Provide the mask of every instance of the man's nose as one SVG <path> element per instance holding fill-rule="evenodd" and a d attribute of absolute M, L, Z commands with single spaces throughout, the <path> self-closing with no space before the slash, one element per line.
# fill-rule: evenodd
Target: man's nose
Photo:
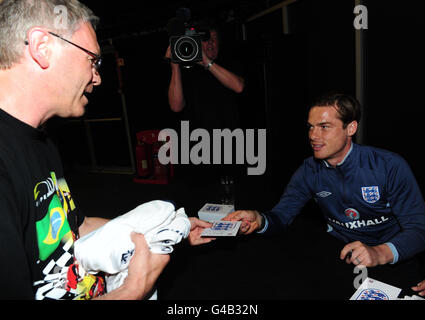
<path fill-rule="evenodd" d="M 93 77 L 92 82 L 94 86 L 99 86 L 101 84 L 102 80 L 98 70 L 97 71 L 94 67 L 93 69 Z"/>
<path fill-rule="evenodd" d="M 309 139 L 312 140 L 317 140 L 319 136 L 318 137 L 319 133 L 319 132 L 317 128 L 313 127 L 311 127 L 309 131 Z"/>

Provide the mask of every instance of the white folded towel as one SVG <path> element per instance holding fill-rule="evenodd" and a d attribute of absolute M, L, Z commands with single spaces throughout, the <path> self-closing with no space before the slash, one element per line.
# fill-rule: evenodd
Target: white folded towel
<path fill-rule="evenodd" d="M 190 229 L 190 222 L 183 208 L 176 211 L 174 205 L 165 201 L 155 200 L 141 205 L 127 213 L 116 218 L 110 221 L 100 228 L 77 240 L 74 245 L 74 251 L 76 259 L 81 267 L 87 272 L 92 273 L 96 273 L 102 271 L 107 273 L 106 280 L 108 292 L 113 290 L 121 286 L 127 275 L 127 271 L 128 265 L 134 253 L 134 244 L 131 240 L 131 232 L 136 232 L 144 235 L 151 251 L 158 254 L 170 254 L 173 250 L 173 246 L 189 235 Z"/>

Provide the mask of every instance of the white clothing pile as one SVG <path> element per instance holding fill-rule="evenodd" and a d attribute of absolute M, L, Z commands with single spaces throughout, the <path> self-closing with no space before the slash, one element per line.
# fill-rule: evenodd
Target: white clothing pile
<path fill-rule="evenodd" d="M 127 269 L 130 261 L 134 253 L 135 246 L 131 239 L 131 232 L 139 233 L 144 235 L 151 251 L 158 254 L 170 254 L 173 250 L 173 246 L 189 235 L 190 229 L 190 222 L 183 208 L 176 211 L 173 204 L 165 201 L 155 200 L 141 205 L 129 212 L 110 221 L 100 228 L 85 236 L 77 240 L 74 245 L 75 257 L 79 264 L 86 272 L 95 273 L 102 271 L 108 274 L 106 277 L 107 291 L 111 291 L 121 286 L 128 273 Z"/>

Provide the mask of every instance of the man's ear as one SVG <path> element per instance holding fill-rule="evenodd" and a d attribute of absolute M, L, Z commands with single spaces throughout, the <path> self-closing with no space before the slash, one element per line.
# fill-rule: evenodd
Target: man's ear
<path fill-rule="evenodd" d="M 45 30 L 41 28 L 36 27 L 29 30 L 27 39 L 30 54 L 33 60 L 43 69 L 47 69 L 50 65 L 51 49 L 49 45 L 50 38 L 49 33 Z"/>
<path fill-rule="evenodd" d="M 348 134 L 350 137 L 354 136 L 357 131 L 358 127 L 358 122 L 354 120 L 353 122 L 352 120 L 352 122 L 348 124 L 347 128 L 348 130 Z"/>

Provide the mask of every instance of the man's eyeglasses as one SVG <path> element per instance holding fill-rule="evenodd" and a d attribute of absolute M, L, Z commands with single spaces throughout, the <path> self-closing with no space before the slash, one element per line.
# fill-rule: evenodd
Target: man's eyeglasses
<path fill-rule="evenodd" d="M 49 35 L 50 34 L 74 46 L 80 49 L 93 58 L 90 59 L 92 63 L 92 67 L 94 67 L 96 71 L 99 71 L 100 68 L 102 63 L 102 59 L 101 56 L 94 53 L 70 41 L 54 33 L 49 31 Z M 28 41 L 25 41 L 25 44 L 28 45 Z"/>

